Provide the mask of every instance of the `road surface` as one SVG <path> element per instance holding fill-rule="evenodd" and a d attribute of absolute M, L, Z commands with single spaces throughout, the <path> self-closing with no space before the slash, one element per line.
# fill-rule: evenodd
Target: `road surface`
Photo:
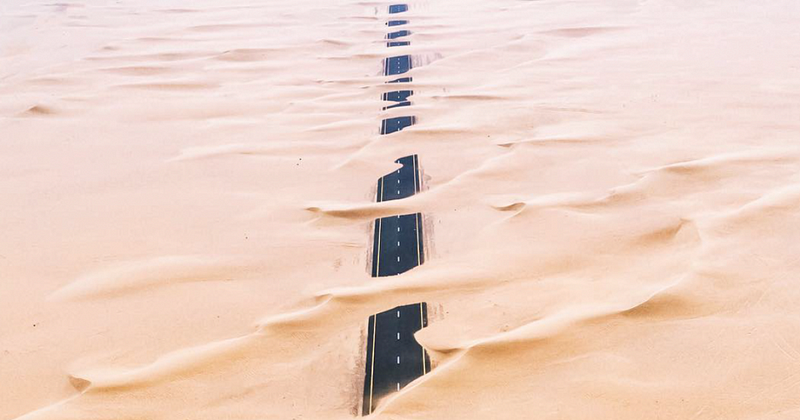
<path fill-rule="evenodd" d="M 422 302 L 398 307 L 370 316 L 368 326 L 367 356 L 362 415 L 367 415 L 373 412 L 380 398 L 393 392 L 397 392 L 414 380 L 430 371 L 430 358 L 413 336 L 415 332 L 427 326 L 427 304 Z"/>
<path fill-rule="evenodd" d="M 412 33 L 408 30 L 401 30 L 397 31 L 391 32 L 387 34 L 387 39 L 395 39 L 407 36 L 408 36 Z"/>
<path fill-rule="evenodd" d="M 424 251 L 422 217 L 420 213 L 409 214 L 392 216 L 376 219 L 375 224 L 373 246 L 372 277 L 380 277 L 398 275 L 424 263 Z M 418 158 L 415 154 L 394 161 L 403 165 L 401 168 L 383 177 L 378 181 L 377 198 L 378 202 L 407 198 L 420 191 L 420 182 Z"/>
<path fill-rule="evenodd" d="M 398 391 L 419 377 L 430 371 L 430 359 L 423 347 L 415 340 L 414 333 L 427 326 L 427 302 L 418 302 L 375 314 L 369 317 L 362 416 L 373 412 L 380 398 Z M 372 277 L 396 276 L 410 270 L 424 262 L 422 213 L 414 213 L 386 217 L 375 220 L 372 269 Z M 380 202 L 404 199 L 412 196 L 421 190 L 421 174 L 417 154 L 399 158 L 394 162 L 403 165 L 378 180 L 376 201 Z M 387 58 L 384 63 L 385 75 L 401 74 L 410 70 L 412 65 L 410 55 Z M 383 119 L 380 134 L 388 134 L 398 131 L 415 123 L 414 115 Z M 381 100 L 394 103 L 383 110 L 411 105 L 409 98 L 413 94 L 413 90 L 397 90 L 384 93 Z M 407 5 L 390 5 L 390 13 L 399 13 L 407 10 Z M 395 41 L 387 43 L 387 47 L 410 45 L 408 41 Z M 395 79 L 387 83 L 411 83 L 410 77 Z M 408 35 L 409 31 L 398 31 L 396 36 L 389 35 L 389 39 Z"/>
<path fill-rule="evenodd" d="M 396 117 L 382 120 L 381 130 L 380 134 L 384 135 L 393 133 L 401 130 L 414 124 L 416 120 L 414 116 L 404 116 L 400 117 Z"/>
<path fill-rule="evenodd" d="M 409 9 L 407 4 L 395 4 L 389 6 L 389 13 L 392 14 L 400 13 L 405 12 Z"/>

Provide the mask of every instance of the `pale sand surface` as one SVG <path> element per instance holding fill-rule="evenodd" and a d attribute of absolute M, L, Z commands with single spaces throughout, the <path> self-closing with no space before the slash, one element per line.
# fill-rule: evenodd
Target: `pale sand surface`
<path fill-rule="evenodd" d="M 382 84 L 381 59 L 389 54 L 384 41 L 387 2 L 284 0 L 255 1 L 97 0 L 73 3 L 3 0 L 0 13 L 0 419 L 346 419 L 355 416 L 362 390 L 365 324 L 369 315 L 399 304 L 429 301 L 433 324 L 416 335 L 434 359 L 434 371 L 378 405 L 377 419 L 792 419 L 800 417 L 800 165 L 800 3 L 796 1 L 692 0 L 427 0 L 409 2 L 412 40 L 415 126 L 386 138 L 379 135 Z M 370 226 L 373 217 L 415 211 L 425 212 L 430 253 L 426 264 L 394 279 L 369 278 Z M 393 159 L 418 152 L 427 190 L 410 200 L 373 205 L 374 181 L 394 168 Z"/>

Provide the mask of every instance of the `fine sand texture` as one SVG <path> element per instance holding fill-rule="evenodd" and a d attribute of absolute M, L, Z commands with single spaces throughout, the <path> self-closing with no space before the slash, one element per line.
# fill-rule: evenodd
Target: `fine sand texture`
<path fill-rule="evenodd" d="M 411 47 L 386 48 L 387 2 L 348 0 L 88 0 L 59 3 L 36 0 L 1 0 L 0 5 L 0 420 L 352 419 L 360 416 L 367 317 L 401 304 L 428 302 L 431 321 L 416 337 L 432 357 L 433 371 L 378 403 L 373 419 L 765 420 L 800 419 L 800 3 L 796 0 L 410 0 L 408 13 Z M 425 214 L 427 262 L 397 277 L 370 278 L 371 224 L 376 217 L 418 212 Z M 426 189 L 412 198 L 375 204 L 376 179 L 397 168 L 394 159 L 417 153 Z M 381 94 L 393 88 L 382 74 L 382 59 L 397 52 L 414 55 L 412 107 L 381 111 Z M 417 123 L 399 133 L 379 136 L 381 118 L 414 113 Z"/>

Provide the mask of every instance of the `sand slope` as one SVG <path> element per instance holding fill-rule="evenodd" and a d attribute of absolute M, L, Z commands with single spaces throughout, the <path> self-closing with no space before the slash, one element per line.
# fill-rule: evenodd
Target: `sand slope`
<path fill-rule="evenodd" d="M 799 2 L 778 0 L 765 4 L 733 0 L 420 1 L 410 3 L 413 105 L 418 124 L 392 136 L 378 136 L 381 117 L 406 113 L 407 108 L 381 114 L 380 94 L 390 89 L 381 75 L 387 3 L 364 1 L 142 1 L 59 3 L 10 1 L 0 4 L 0 354 L 0 419 L 345 419 L 357 416 L 363 371 L 364 328 L 369 315 L 401 303 L 428 301 L 433 320 L 417 337 L 434 358 L 435 370 L 379 405 L 376 419 L 786 419 L 800 416 L 800 290 L 796 286 L 800 263 L 796 242 L 800 234 L 800 107 Z M 431 254 L 426 264 L 396 278 L 375 280 L 367 272 L 372 218 L 418 211 L 426 213 Z M 417 152 L 428 190 L 402 202 L 372 203 L 375 179 L 394 168 L 394 159 Z"/>

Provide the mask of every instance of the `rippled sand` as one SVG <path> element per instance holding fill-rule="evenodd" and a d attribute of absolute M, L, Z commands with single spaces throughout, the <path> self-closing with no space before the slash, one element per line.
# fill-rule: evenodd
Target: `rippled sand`
<path fill-rule="evenodd" d="M 416 334 L 433 359 L 434 371 L 379 404 L 375 419 L 790 419 L 800 417 L 800 252 L 800 77 L 800 5 L 797 1 L 553 0 L 426 0 L 409 3 L 414 106 L 381 113 L 380 94 L 390 90 L 381 75 L 387 3 L 366 1 L 218 1 L 137 0 L 66 3 L 12 0 L 0 4 L 0 419 L 350 419 L 359 414 L 367 316 L 399 304 L 428 301 L 432 325 Z M 374 217 L 421 211 L 426 215 L 427 264 L 395 278 L 372 279 L 367 269 Z M 375 180 L 395 168 L 395 158 L 418 153 L 426 191 L 410 199 L 374 204 Z M 395 135 L 378 136 L 381 118 L 413 110 L 418 124 Z"/>

